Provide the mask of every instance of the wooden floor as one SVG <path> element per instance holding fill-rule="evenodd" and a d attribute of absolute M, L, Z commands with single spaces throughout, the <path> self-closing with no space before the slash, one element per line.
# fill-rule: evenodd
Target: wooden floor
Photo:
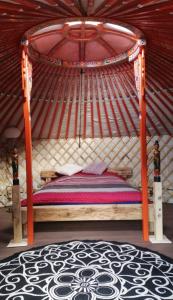
<path fill-rule="evenodd" d="M 7 212 L 9 210 L 6 208 L 0 208 L 0 260 L 9 256 L 17 252 L 25 251 L 30 248 L 52 243 L 57 242 L 73 240 L 101 240 L 112 241 L 127 242 L 159 252 L 169 257 L 173 258 L 173 244 L 152 244 L 149 242 L 144 242 L 142 239 L 142 231 L 141 222 L 137 221 L 108 221 L 104 222 L 100 221 L 84 222 L 65 222 L 41 223 L 35 224 L 35 241 L 32 247 L 8 248 L 6 247 L 8 243 L 12 238 L 12 231 L 11 214 Z M 164 233 L 173 243 L 173 204 L 164 204 Z"/>

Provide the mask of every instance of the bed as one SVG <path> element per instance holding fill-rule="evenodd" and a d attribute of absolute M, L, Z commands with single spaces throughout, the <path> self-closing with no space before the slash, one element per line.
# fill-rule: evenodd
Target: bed
<path fill-rule="evenodd" d="M 120 176 L 111 172 L 105 172 L 101 175 L 96 175 L 80 173 L 70 176 L 63 176 L 52 181 L 44 186 L 37 192 L 33 194 L 33 200 L 34 222 L 59 221 L 72 221 L 95 220 L 142 220 L 141 197 L 141 192 L 130 184 Z M 26 206 L 27 202 L 26 199 L 21 202 L 22 208 L 22 222 L 24 226 L 27 222 L 27 210 Z M 149 204 L 150 208 L 150 222 L 152 222 L 152 204 Z"/>

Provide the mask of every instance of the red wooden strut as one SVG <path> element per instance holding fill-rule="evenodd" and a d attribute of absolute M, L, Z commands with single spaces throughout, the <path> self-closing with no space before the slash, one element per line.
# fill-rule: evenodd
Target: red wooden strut
<path fill-rule="evenodd" d="M 22 53 L 22 87 L 24 95 L 23 109 L 24 113 L 25 136 L 26 161 L 26 173 L 27 195 L 27 230 L 28 244 L 31 245 L 33 244 L 33 218 L 32 187 L 32 146 L 31 131 L 31 127 L 30 106 L 30 97 L 31 91 L 29 86 L 28 69 L 28 57 L 26 51 L 25 46 L 23 46 Z"/>
<path fill-rule="evenodd" d="M 139 56 L 138 56 L 140 68 L 139 73 L 140 71 L 140 97 L 139 101 L 140 109 L 140 134 L 141 154 L 141 173 L 142 193 L 142 207 L 143 237 L 144 241 L 148 241 L 149 236 L 148 235 L 148 190 L 147 169 L 147 154 L 146 133 L 146 111 L 145 90 L 145 56 L 144 49 L 142 46 Z"/>

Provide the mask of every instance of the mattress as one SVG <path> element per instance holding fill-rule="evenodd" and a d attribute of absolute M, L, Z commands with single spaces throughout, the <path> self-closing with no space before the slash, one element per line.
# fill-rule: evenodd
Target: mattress
<path fill-rule="evenodd" d="M 120 204 L 141 203 L 141 192 L 134 187 L 128 183 L 122 178 L 112 173 L 105 172 L 101 175 L 95 175 L 80 173 L 70 176 L 63 176 L 51 182 L 46 185 L 40 190 L 33 194 L 33 205 L 67 205 L 72 204 L 76 205 L 87 204 Z M 21 201 L 22 206 L 27 206 L 27 200 L 25 199 Z"/>

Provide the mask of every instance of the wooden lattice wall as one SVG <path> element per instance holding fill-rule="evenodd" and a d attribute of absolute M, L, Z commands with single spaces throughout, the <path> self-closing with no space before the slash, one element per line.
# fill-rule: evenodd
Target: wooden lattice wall
<path fill-rule="evenodd" d="M 56 140 L 52 139 L 48 140 L 37 140 L 33 142 L 33 187 L 36 189 L 40 187 L 40 171 L 45 170 L 56 170 L 57 165 L 62 165 L 68 162 L 84 165 L 93 161 L 98 161 L 103 160 L 111 167 L 129 167 L 133 169 L 133 176 L 129 181 L 136 186 L 140 186 L 140 148 L 139 139 L 136 137 L 125 137 L 121 138 L 109 138 L 99 139 L 101 138 L 92 139 L 88 138 L 84 140 L 73 139 L 63 140 L 65 139 Z M 148 143 L 147 147 L 148 155 L 148 166 L 149 186 L 152 187 L 153 179 L 153 173 L 152 150 L 155 139 L 159 139 L 161 154 L 161 172 L 162 176 L 164 201 L 171 201 L 173 198 L 173 158 L 172 154 L 173 146 L 173 139 L 168 136 L 163 136 L 160 138 L 156 137 L 148 138 Z M 4 156 L 0 162 L 0 203 L 7 205 L 10 201 L 10 188 L 6 188 L 11 185 L 11 168 Z M 19 148 L 19 169 L 21 189 L 21 197 L 25 196 L 26 187 L 25 182 L 26 178 L 25 171 L 25 154 L 24 147 L 22 144 Z"/>

